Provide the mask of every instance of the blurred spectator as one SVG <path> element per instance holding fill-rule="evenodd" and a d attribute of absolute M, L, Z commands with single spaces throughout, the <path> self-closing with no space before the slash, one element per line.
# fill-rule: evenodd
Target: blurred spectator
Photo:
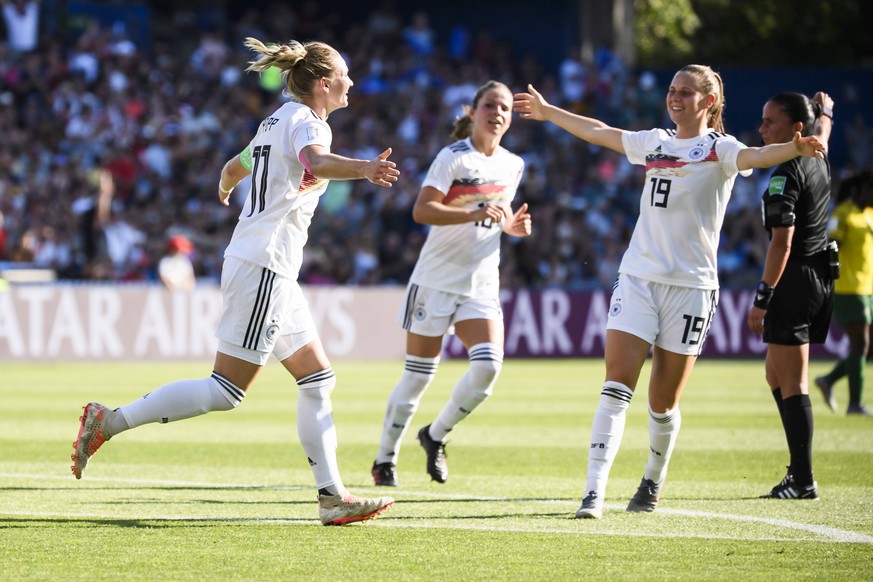
<path fill-rule="evenodd" d="M 285 39 L 291 29 L 295 36 L 331 41 L 354 52 L 345 56 L 356 75 L 349 108 L 333 117 L 335 151 L 360 158 L 373 155 L 349 144 L 364 143 L 393 148 L 404 178 L 389 192 L 374 192 L 366 184 L 335 182 L 319 208 L 322 218 L 311 230 L 301 278 L 311 283 L 405 284 L 424 239 L 424 231 L 411 220 L 411 209 L 428 164 L 444 144 L 442 138 L 483 79 L 495 78 L 516 89 L 532 81 L 552 103 L 582 102 L 581 108 L 630 128 L 660 126 L 665 112 L 663 89 L 652 72 L 630 73 L 613 51 L 600 47 L 593 62 L 582 62 L 575 45 L 563 62 L 542 63 L 532 54 L 513 55 L 498 32 L 463 26 L 437 31 L 427 10 L 385 0 L 360 23 L 315 0 L 296 3 L 270 2 L 270 20 L 261 19 L 255 7 L 245 10 L 232 22 L 223 22 L 211 11 L 181 4 L 170 12 L 153 4 L 154 36 L 145 47 L 127 19 L 104 27 L 96 20 L 82 19 L 74 38 L 43 38 L 26 54 L 0 44 L 0 208 L 5 220 L 0 232 L 0 258 L 57 265 L 61 278 L 101 280 L 155 280 L 168 232 L 188 234 L 198 250 L 191 258 L 197 275 L 218 284 L 223 253 L 243 200 L 251 193 L 247 181 L 235 189 L 230 210 L 215 203 L 212 177 L 225 159 L 241 151 L 263 118 L 283 99 L 279 75 L 240 75 L 250 55 L 241 44 L 245 36 Z M 601 288 L 610 279 L 616 252 L 620 257 L 638 214 L 642 172 L 622 158 L 573 138 L 555 126 L 516 120 L 505 145 L 525 158 L 526 168 L 518 192 L 536 214 L 538 226 L 530 240 L 503 248 L 505 285 Z M 767 174 L 760 172 L 737 181 L 725 220 L 723 247 L 725 286 L 739 285 L 758 269 L 768 242 L 761 236 L 759 199 Z M 846 127 L 853 164 L 870 164 L 872 138 L 863 117 L 851 124 L 847 116 Z M 47 20 L 49 2 L 6 0 L 4 10 L 35 4 Z M 847 171 L 834 165 L 835 187 Z M 743 143 L 757 146 L 757 133 L 752 131 Z"/>
<path fill-rule="evenodd" d="M 158 266 L 158 276 L 162 284 L 170 291 L 191 291 L 194 287 L 196 282 L 194 269 L 189 255 L 193 252 L 194 248 L 191 242 L 184 235 L 177 235 L 170 238 L 167 244 L 167 252 L 160 260 Z"/>
<path fill-rule="evenodd" d="M 29 53 L 37 48 L 39 37 L 39 30 L 40 0 L 3 0 L 2 5 L 3 15 L 6 25 L 9 45 L 12 50 L 19 53 Z"/>

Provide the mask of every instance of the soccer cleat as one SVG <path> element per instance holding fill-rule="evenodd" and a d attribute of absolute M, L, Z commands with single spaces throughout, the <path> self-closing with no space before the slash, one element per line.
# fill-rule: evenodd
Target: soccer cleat
<path fill-rule="evenodd" d="M 781 482 L 771 489 L 770 493 L 761 496 L 761 498 L 774 499 L 808 499 L 815 500 L 819 499 L 817 484 L 814 480 L 811 484 L 801 486 L 797 484 L 792 474 L 788 472 Z"/>
<path fill-rule="evenodd" d="M 433 480 L 441 483 L 445 483 L 448 477 L 448 469 L 446 460 L 447 456 L 445 449 L 445 443 L 439 442 L 431 438 L 429 434 L 429 424 L 418 431 L 418 440 L 425 451 L 427 456 L 426 470 Z"/>
<path fill-rule="evenodd" d="M 105 406 L 95 402 L 90 402 L 83 409 L 83 413 L 80 419 L 80 429 L 76 440 L 73 444 L 74 451 L 71 457 L 73 463 L 71 469 L 75 477 L 80 480 L 87 465 L 89 460 L 99 449 L 103 444 L 111 438 L 106 430 L 106 426 L 111 416 L 117 413 Z"/>
<path fill-rule="evenodd" d="M 873 410 L 869 409 L 863 404 L 853 404 L 848 407 L 847 411 L 847 415 L 850 416 L 856 415 L 859 416 L 873 416 Z"/>
<path fill-rule="evenodd" d="M 578 519 L 601 519 L 603 514 L 603 504 L 596 492 L 590 491 L 583 499 L 580 507 L 574 516 Z"/>
<path fill-rule="evenodd" d="M 637 491 L 631 499 L 626 509 L 627 512 L 653 512 L 658 504 L 659 498 L 660 485 L 651 480 L 644 477 L 641 481 Z"/>
<path fill-rule="evenodd" d="M 398 487 L 399 483 L 397 479 L 396 470 L 396 465 L 390 462 L 382 463 L 377 463 L 375 460 L 371 471 L 376 486 Z"/>
<path fill-rule="evenodd" d="M 815 378 L 814 383 L 820 390 L 825 400 L 825 402 L 832 412 L 837 412 L 838 404 L 833 393 L 833 385 L 827 380 L 825 376 L 820 376 Z"/>
<path fill-rule="evenodd" d="M 319 495 L 319 516 L 322 524 L 326 526 L 330 525 L 339 526 L 373 519 L 383 512 L 389 509 L 394 503 L 394 499 L 390 497 L 368 498 L 358 497 L 350 494 L 343 498 L 341 495 Z"/>

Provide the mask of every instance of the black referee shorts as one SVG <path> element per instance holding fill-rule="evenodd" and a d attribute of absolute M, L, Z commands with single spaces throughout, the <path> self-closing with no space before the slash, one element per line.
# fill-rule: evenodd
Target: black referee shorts
<path fill-rule="evenodd" d="M 817 344 L 824 343 L 827 337 L 833 306 L 833 285 L 827 265 L 802 263 L 789 261 L 776 288 L 768 310 L 765 314 L 763 340 L 767 344 L 790 345 Z"/>

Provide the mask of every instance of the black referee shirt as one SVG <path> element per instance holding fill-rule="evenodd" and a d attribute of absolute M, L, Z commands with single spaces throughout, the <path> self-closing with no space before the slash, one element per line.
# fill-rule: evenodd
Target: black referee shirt
<path fill-rule="evenodd" d="M 795 227 L 791 244 L 790 258 L 806 257 L 825 250 L 827 242 L 831 177 L 829 160 L 815 157 L 803 157 L 799 156 L 778 166 L 771 176 L 768 188 L 763 194 L 764 214 L 764 225 L 772 237 L 772 227 Z"/>

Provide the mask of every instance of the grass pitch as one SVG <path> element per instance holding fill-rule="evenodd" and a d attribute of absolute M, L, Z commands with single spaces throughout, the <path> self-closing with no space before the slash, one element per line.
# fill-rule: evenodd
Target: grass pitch
<path fill-rule="evenodd" d="M 414 434 L 437 414 L 467 363 L 444 361 L 405 438 L 399 465 L 400 489 L 374 489 L 369 472 L 377 446 L 386 399 L 402 370 L 402 362 L 334 363 L 339 382 L 333 398 L 343 479 L 352 492 L 366 495 L 391 494 L 398 500 L 394 508 L 376 521 L 333 529 L 319 525 L 312 477 L 295 432 L 296 385 L 278 364 L 271 361 L 239 409 L 166 425 L 148 425 L 117 436 L 94 457 L 80 482 L 69 473 L 69 457 L 82 406 L 91 399 L 113 406 L 124 404 L 169 381 L 208 374 L 210 362 L 162 363 L 6 364 L 0 373 L 4 407 L 0 445 L 0 576 L 2 580 L 91 579 L 252 580 L 259 579 L 600 580 L 873 579 L 873 419 L 833 415 L 814 392 L 815 434 L 814 466 L 822 497 L 818 502 L 756 499 L 783 478 L 788 457 L 784 437 L 772 399 L 763 380 L 763 362 L 699 361 L 682 400 L 683 425 L 659 508 L 654 514 L 628 514 L 623 511 L 642 474 L 648 448 L 644 379 L 631 407 L 622 446 L 611 474 L 603 521 L 572 519 L 583 493 L 591 419 L 599 397 L 604 365 L 599 361 L 508 360 L 491 399 L 453 432 L 447 449 L 451 477 L 444 486 L 430 481 Z M 812 362 L 810 377 L 825 371 L 829 362 Z M 845 383 L 836 388 L 845 405 Z"/>

